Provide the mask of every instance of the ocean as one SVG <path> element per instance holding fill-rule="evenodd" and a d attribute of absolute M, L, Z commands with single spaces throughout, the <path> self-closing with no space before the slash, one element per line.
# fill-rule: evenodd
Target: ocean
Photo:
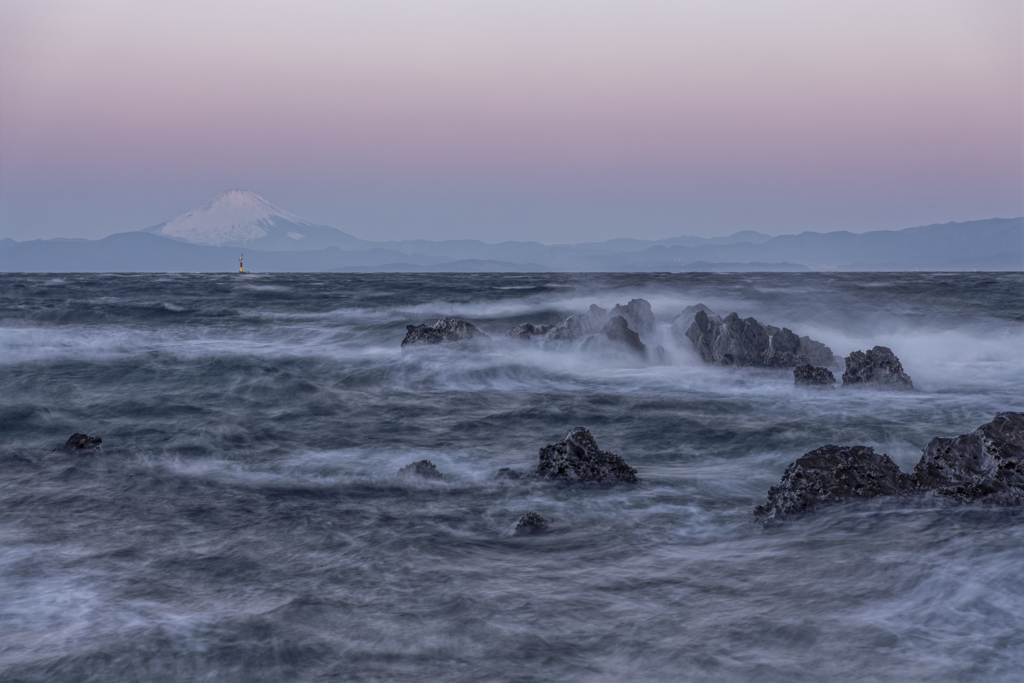
<path fill-rule="evenodd" d="M 1024 408 L 1024 280 L 1020 273 L 534 274 L 0 275 L 0 681 L 1018 681 L 1024 668 L 1024 510 L 959 504 L 935 498 L 885 499 L 838 505 L 766 529 L 752 511 L 795 458 L 824 444 L 873 446 L 910 471 L 930 438 L 967 433 L 1004 411 Z M 838 357 L 881 344 L 897 353 L 916 391 L 796 388 L 788 370 L 710 366 L 670 330 L 672 318 L 696 302 L 792 330 L 827 344 Z M 659 324 L 648 343 L 664 347 L 665 364 L 583 350 L 578 343 L 544 347 L 503 338 L 506 330 L 522 322 L 556 324 L 594 304 L 608 308 L 640 296 L 650 302 Z M 588 427 L 600 446 L 623 457 L 642 478 L 638 485 L 565 485 L 532 479 L 540 449 L 576 426 Z M 493 337 L 491 344 L 400 348 L 408 324 L 432 323 L 444 315 L 468 320 Z M 101 454 L 52 452 L 76 431 L 103 437 Z M 397 469 L 425 458 L 435 463 L 444 480 L 400 479 Z M 515 535 L 516 522 L 531 510 L 551 521 L 545 535 Z M 519 481 L 494 478 L 503 466 L 525 475 Z"/>

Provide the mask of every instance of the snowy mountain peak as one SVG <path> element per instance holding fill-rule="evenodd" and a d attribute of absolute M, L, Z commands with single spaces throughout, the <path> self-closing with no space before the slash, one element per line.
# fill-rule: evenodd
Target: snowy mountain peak
<path fill-rule="evenodd" d="M 196 208 L 148 231 L 161 235 L 194 244 L 211 245 L 221 245 L 231 243 L 248 243 L 266 236 L 276 227 L 288 226 L 295 235 L 302 235 L 293 228 L 313 227 L 311 223 L 280 209 L 255 193 L 246 190 L 235 189 L 225 191 Z"/>

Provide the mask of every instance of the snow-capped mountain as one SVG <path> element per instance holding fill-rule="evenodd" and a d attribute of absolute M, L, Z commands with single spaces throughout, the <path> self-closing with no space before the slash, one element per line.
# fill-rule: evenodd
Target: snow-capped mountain
<path fill-rule="evenodd" d="M 251 247 L 266 250 L 308 250 L 336 246 L 349 249 L 364 247 L 367 243 L 334 228 L 314 224 L 279 208 L 253 192 L 236 189 L 223 192 L 198 207 L 162 224 L 145 229 L 145 231 L 176 240 L 198 245 Z"/>

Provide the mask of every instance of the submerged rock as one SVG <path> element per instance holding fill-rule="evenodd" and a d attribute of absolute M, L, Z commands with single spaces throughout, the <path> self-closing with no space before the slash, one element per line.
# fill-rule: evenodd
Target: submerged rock
<path fill-rule="evenodd" d="M 763 325 L 751 317 L 742 320 L 735 311 L 722 319 L 701 303 L 683 311 L 674 323 L 673 330 L 681 330 L 681 323 L 692 315 L 693 321 L 686 330 L 685 335 L 705 362 L 720 365 L 767 367 L 792 367 L 805 364 L 817 366 L 828 366 L 834 362 L 833 351 L 823 344 L 804 336 L 798 336 L 789 329 Z"/>
<path fill-rule="evenodd" d="M 914 475 L 919 487 L 960 501 L 987 500 L 1004 504 L 1020 505 L 1024 500 L 1024 414 L 1013 412 L 998 413 L 993 420 L 967 434 L 949 438 L 935 437 L 925 448 L 921 459 L 914 469 Z"/>
<path fill-rule="evenodd" d="M 428 460 L 424 460 L 412 463 L 398 470 L 397 475 L 402 478 L 415 477 L 438 480 L 443 479 L 443 475 L 439 472 L 434 464 Z"/>
<path fill-rule="evenodd" d="M 522 477 L 518 472 L 510 468 L 505 467 L 499 469 L 494 478 L 498 480 L 518 480 Z"/>
<path fill-rule="evenodd" d="M 54 452 L 77 452 L 83 454 L 101 452 L 102 437 L 92 436 L 82 433 L 75 433 L 61 446 L 55 449 Z"/>
<path fill-rule="evenodd" d="M 854 351 L 845 359 L 846 369 L 842 377 L 844 386 L 861 385 L 874 385 L 880 388 L 886 388 L 902 390 L 913 389 L 913 385 L 910 377 L 904 373 L 902 365 L 894 353 L 888 347 L 876 346 L 866 352 Z"/>
<path fill-rule="evenodd" d="M 577 427 L 570 430 L 563 439 L 554 444 L 550 444 L 540 449 L 539 462 L 536 474 L 539 478 L 556 479 L 571 483 L 584 482 L 612 483 L 617 482 L 635 483 L 639 481 L 635 470 L 620 457 L 613 453 L 601 450 L 588 430 L 582 427 Z"/>
<path fill-rule="evenodd" d="M 655 330 L 656 322 L 650 303 L 643 299 L 631 299 L 626 305 L 617 304 L 610 313 L 611 316 L 621 316 L 626 320 L 628 327 L 642 337 L 649 335 Z"/>
<path fill-rule="evenodd" d="M 506 333 L 506 337 L 511 338 L 525 340 L 529 340 L 535 337 L 541 337 L 546 335 L 555 327 L 551 325 L 534 325 L 529 323 L 525 323 L 512 328 Z"/>
<path fill-rule="evenodd" d="M 470 323 L 462 320 L 450 318 L 442 318 L 433 325 L 407 325 L 407 334 L 401 344 L 402 347 L 420 345 L 434 345 L 443 343 L 473 340 L 488 340 L 489 336 Z"/>
<path fill-rule="evenodd" d="M 810 364 L 805 364 L 794 368 L 794 383 L 798 386 L 827 386 L 831 387 L 836 381 L 834 375 L 829 369 L 822 367 L 816 367 Z"/>
<path fill-rule="evenodd" d="M 516 535 L 525 535 L 542 533 L 548 530 L 548 521 L 536 512 L 529 512 L 520 519 L 515 529 Z"/>
<path fill-rule="evenodd" d="M 885 454 L 877 454 L 871 447 L 827 445 L 807 453 L 790 465 L 785 471 L 780 484 L 769 489 L 767 502 L 754 508 L 755 517 L 763 522 L 771 522 L 795 514 L 809 511 L 831 504 L 858 499 L 864 499 L 916 490 L 913 478 L 904 472 Z"/>

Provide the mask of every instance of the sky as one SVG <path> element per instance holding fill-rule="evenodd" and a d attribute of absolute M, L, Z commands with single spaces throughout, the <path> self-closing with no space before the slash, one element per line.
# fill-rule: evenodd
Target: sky
<path fill-rule="evenodd" d="M 0 5 L 0 237 L 21 240 L 58 237 L 95 238 L 165 222 L 229 188 L 251 189 L 285 210 L 367 239 L 462 239 L 574 242 L 626 237 L 657 239 L 681 235 L 715 236 L 750 229 L 773 234 L 839 230 L 865 231 L 1024 214 L 1024 20 L 1021 0 L 723 0 L 692 3 L 673 0 L 347 0 L 343 2 L 1 0 Z"/>

